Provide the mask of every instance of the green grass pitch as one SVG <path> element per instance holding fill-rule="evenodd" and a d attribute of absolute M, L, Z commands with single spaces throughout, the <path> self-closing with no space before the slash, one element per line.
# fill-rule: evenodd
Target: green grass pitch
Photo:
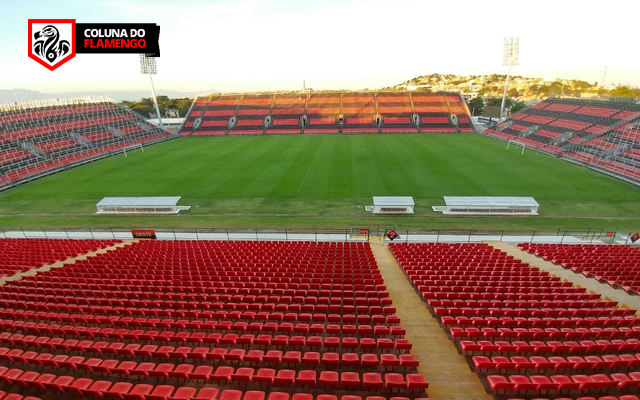
<path fill-rule="evenodd" d="M 19 228 L 125 227 L 224 228 L 339 228 L 380 225 L 414 229 L 533 230 L 555 232 L 559 227 L 634 230 L 640 228 L 640 188 L 593 171 L 528 150 L 522 156 L 520 148 L 507 150 L 505 143 L 477 135 L 321 135 L 317 136 L 278 136 L 177 139 L 128 154 L 109 158 L 34 181 L 0 193 L 0 226 L 4 229 Z M 532 196 L 541 204 L 540 217 L 446 217 L 431 211 L 431 205 L 443 205 L 443 195 Z M 179 204 L 192 206 L 191 210 L 177 216 L 94 216 L 96 203 L 104 196 L 164 196 L 184 196 Z M 416 214 L 412 216 L 375 216 L 364 211 L 374 195 L 410 195 L 417 201 Z"/>

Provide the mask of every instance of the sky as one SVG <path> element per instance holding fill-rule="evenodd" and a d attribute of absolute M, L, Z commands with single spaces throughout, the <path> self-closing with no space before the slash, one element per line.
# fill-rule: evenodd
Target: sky
<path fill-rule="evenodd" d="M 513 74 L 550 79 L 560 78 L 577 79 L 600 83 L 607 67 L 605 85 L 624 84 L 640 86 L 640 52 L 637 45 L 640 0 L 566 0 L 509 1 L 377 0 L 155 0 L 3 0 L 0 18 L 0 89 L 26 89 L 48 92 L 149 89 L 149 79 L 139 73 L 138 55 L 81 54 L 52 72 L 27 57 L 28 18 L 74 18 L 78 22 L 139 22 L 159 24 L 161 57 L 157 60 L 159 74 L 154 77 L 156 89 L 180 91 L 201 91 L 214 90 L 224 92 L 291 90 L 301 89 L 305 79 L 307 88 L 352 90 L 392 86 L 417 76 L 433 73 L 473 74 L 507 73 L 502 63 L 503 37 L 520 37 L 520 64 L 513 68 Z"/>

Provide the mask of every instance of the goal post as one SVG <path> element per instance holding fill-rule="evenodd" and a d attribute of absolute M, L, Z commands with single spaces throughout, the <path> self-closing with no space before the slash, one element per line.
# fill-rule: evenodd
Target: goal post
<path fill-rule="evenodd" d="M 526 144 L 520 143 L 514 140 L 510 140 L 508 141 L 507 142 L 507 150 L 509 150 L 512 143 L 516 147 L 520 146 L 522 148 L 521 155 L 524 155 L 524 152 L 526 148 Z"/>

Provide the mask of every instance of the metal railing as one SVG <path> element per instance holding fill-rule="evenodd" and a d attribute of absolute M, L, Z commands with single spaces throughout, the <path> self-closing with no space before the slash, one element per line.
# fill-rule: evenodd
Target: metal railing
<path fill-rule="evenodd" d="M 416 230 L 382 226 L 372 227 L 364 227 L 338 229 L 310 229 L 300 228 L 278 229 L 242 228 L 185 228 L 181 229 L 163 228 L 141 228 L 154 230 L 158 239 L 165 240 L 233 240 L 266 241 L 368 241 L 373 238 L 382 239 L 388 243 L 392 241 L 385 235 L 393 229 L 398 235 L 392 242 L 481 243 L 487 241 L 500 241 L 513 243 L 602 244 L 630 244 L 632 232 L 608 231 L 593 228 L 580 230 L 560 228 L 557 232 L 498 230 L 494 231 L 466 230 Z M 41 229 L 8 229 L 0 227 L 0 238 L 48 238 L 71 239 L 116 239 L 129 240 L 133 238 L 130 228 L 83 228 Z"/>

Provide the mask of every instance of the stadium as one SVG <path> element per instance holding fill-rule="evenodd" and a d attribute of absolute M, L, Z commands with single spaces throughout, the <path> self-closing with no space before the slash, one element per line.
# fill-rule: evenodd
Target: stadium
<path fill-rule="evenodd" d="M 330 11 L 351 18 L 350 34 L 364 32 L 371 14 L 360 1 L 306 5 L 293 1 L 284 8 L 252 2 L 177 5 L 159 0 L 155 14 L 143 2 L 96 2 L 95 11 L 78 8 L 77 25 L 90 32 L 91 19 L 109 24 L 126 39 L 127 30 L 114 25 L 163 26 L 163 55 L 79 54 L 63 60 L 65 27 L 60 12 L 15 4 L 22 33 L 27 18 L 51 18 L 51 25 L 29 19 L 29 57 L 9 49 L 4 74 L 27 87 L 75 95 L 23 99 L 24 92 L 14 88 L 0 107 L 0 400 L 97 399 L 190 400 L 638 400 L 640 392 L 640 99 L 596 82 L 589 91 L 571 93 L 575 81 L 556 80 L 562 91 L 526 100 L 519 111 L 507 104 L 510 78 L 517 97 L 526 98 L 525 78 L 510 75 L 519 64 L 518 38 L 504 39 L 503 65 L 470 80 L 439 76 L 439 86 L 418 77 L 399 85 L 382 84 L 357 45 L 339 55 L 336 69 L 325 62 L 324 46 L 334 33 L 310 29 Z M 420 29 L 395 19 L 399 14 L 421 15 L 406 4 L 373 3 L 388 12 L 384 30 L 397 49 L 381 48 L 379 72 L 405 67 L 381 59 L 388 56 L 401 58 L 403 30 Z M 226 64 L 186 50 L 200 47 L 198 32 L 238 27 L 234 38 L 245 53 L 230 53 Z M 140 113 L 135 102 L 114 100 L 107 89 L 126 87 L 133 79 L 120 57 L 139 58 L 145 91 L 151 78 L 151 115 Z M 166 84 L 198 88 L 182 112 L 161 110 L 153 81 L 163 82 L 163 61 L 167 64 Z M 456 64 L 459 56 L 480 71 L 484 48 L 461 55 L 446 43 L 433 43 L 432 57 Z M 278 21 L 292 24 L 303 15 L 311 28 L 280 43 Z M 314 75 L 320 89 L 289 87 L 295 68 Z M 265 26 L 273 30 L 277 51 L 250 50 Z M 285 49 L 293 49 L 300 39 L 313 50 L 294 68 Z M 499 108 L 480 95 L 479 82 L 503 97 Z M 530 47 L 555 32 L 528 34 Z M 620 58 L 637 78 L 637 58 Z M 274 88 L 258 90 L 263 74 L 274 81 Z M 506 81 L 491 89 L 493 80 L 508 67 Z M 194 13 L 211 18 L 211 26 L 193 20 Z M 103 92 L 74 93 L 77 84 Z M 566 57 L 557 68 L 577 68 Z M 487 28 L 487 35 L 503 35 L 502 29 Z M 9 31 L 0 31 L 0 40 L 9 43 Z M 620 59 L 602 50 L 612 64 Z M 225 90 L 202 89 L 220 84 Z M 478 115 L 476 99 L 485 107 Z M 580 38 L 570 44 L 582 49 Z"/>

